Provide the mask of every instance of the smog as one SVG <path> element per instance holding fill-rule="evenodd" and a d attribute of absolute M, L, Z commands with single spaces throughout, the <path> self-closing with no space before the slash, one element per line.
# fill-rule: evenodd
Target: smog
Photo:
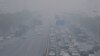
<path fill-rule="evenodd" d="M 98 0 L 0 0 L 0 56 L 99 56 L 100 54 L 100 15 L 100 1 Z"/>

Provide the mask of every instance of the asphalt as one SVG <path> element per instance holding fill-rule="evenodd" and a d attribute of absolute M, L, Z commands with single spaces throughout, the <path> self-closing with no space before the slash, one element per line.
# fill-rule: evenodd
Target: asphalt
<path fill-rule="evenodd" d="M 43 56 L 44 54 L 47 43 L 47 41 L 48 37 L 47 39 L 48 35 L 46 29 L 38 30 L 40 33 L 39 35 L 37 32 L 38 31 L 33 31 L 32 29 L 30 30 L 25 34 L 21 37 L 17 37 L 9 39 L 1 43 L 0 44 L 0 56 Z"/>

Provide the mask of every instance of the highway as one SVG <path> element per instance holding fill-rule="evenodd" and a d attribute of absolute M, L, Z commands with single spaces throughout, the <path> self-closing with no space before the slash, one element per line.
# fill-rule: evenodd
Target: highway
<path fill-rule="evenodd" d="M 0 43 L 0 56 L 42 56 L 45 54 L 43 54 L 45 51 L 46 46 L 47 42 L 46 42 L 48 38 L 47 37 L 47 33 L 45 28 L 41 30 L 40 31 L 37 27 L 36 29 L 38 29 L 33 31 L 33 29 L 31 29 L 25 34 L 21 37 L 16 38 L 12 38 L 3 42 Z"/>
<path fill-rule="evenodd" d="M 71 56 L 75 55 L 79 56 L 83 56 L 81 55 L 80 54 L 81 49 L 83 52 L 84 50 L 88 51 L 88 48 L 90 51 L 93 46 L 91 46 L 87 43 L 89 42 L 80 42 L 79 39 L 80 41 L 79 37 L 80 39 L 83 35 L 82 36 L 78 36 L 78 32 L 77 35 L 74 30 L 72 33 L 71 29 L 66 28 L 68 29 L 67 30 L 63 28 L 61 28 L 57 29 L 57 27 L 55 28 L 56 27 L 50 28 L 50 27 L 38 26 L 39 27 L 35 27 L 35 29 L 29 29 L 29 31 L 20 37 L 16 37 L 12 38 L 9 39 L 4 41 L 5 42 L 0 42 L 0 56 L 60 56 L 60 55 L 64 56 L 65 54 Z M 89 37 L 86 35 L 86 36 L 84 35 L 85 37 Z M 84 47 L 81 46 L 84 45 Z M 85 33 L 80 33 L 83 34 Z M 86 39 L 85 41 L 87 41 Z"/>
<path fill-rule="evenodd" d="M 65 28 L 58 28 L 60 29 L 54 28 L 56 29 L 52 29 L 50 35 L 49 33 L 50 37 L 49 35 L 49 40 L 50 44 L 49 45 L 48 56 L 86 56 L 93 55 L 94 56 L 95 55 L 93 49 L 92 51 L 93 45 L 94 44 L 89 44 L 89 40 L 86 38 L 91 38 L 89 37 L 88 36 L 88 35 L 82 32 L 83 33 L 77 33 L 75 32 L 82 31 L 82 30 L 75 31 L 71 31 L 71 29 L 67 28 L 63 29 Z M 79 35 L 77 34 L 85 34 L 83 35 L 77 36 Z M 84 42 L 80 41 L 78 41 L 82 39 L 83 41 L 84 39 Z M 90 51 L 90 49 L 93 53 L 91 55 Z M 73 30 L 75 30 L 74 28 Z M 80 39 L 78 38 L 82 38 Z"/>

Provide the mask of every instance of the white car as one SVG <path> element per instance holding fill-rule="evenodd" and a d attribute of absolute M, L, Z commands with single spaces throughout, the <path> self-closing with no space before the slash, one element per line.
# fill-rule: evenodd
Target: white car
<path fill-rule="evenodd" d="M 71 55 L 74 56 L 79 56 L 81 55 L 77 52 L 72 52 Z"/>
<path fill-rule="evenodd" d="M 69 53 L 62 50 L 61 49 L 60 56 L 70 56 Z"/>
<path fill-rule="evenodd" d="M 93 54 L 89 54 L 89 56 L 96 56 Z"/>
<path fill-rule="evenodd" d="M 56 53 L 54 51 L 50 51 L 48 54 L 48 56 L 56 56 Z"/>

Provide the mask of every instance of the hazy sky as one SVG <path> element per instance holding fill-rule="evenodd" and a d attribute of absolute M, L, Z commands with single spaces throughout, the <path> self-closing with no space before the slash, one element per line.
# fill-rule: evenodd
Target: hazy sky
<path fill-rule="evenodd" d="M 35 11 L 39 11 L 52 13 L 63 12 L 71 12 L 69 13 L 74 12 L 72 13 L 76 12 L 81 13 L 79 12 L 84 13 L 90 13 L 91 15 L 91 11 L 96 10 L 94 9 L 98 10 L 96 9 L 99 5 L 100 4 L 96 2 L 99 1 L 100 2 L 99 0 L 0 0 L 0 8 L 1 10 L 0 11 L 5 12 L 15 12 L 23 10 Z M 99 11 L 99 8 L 98 9 Z"/>

